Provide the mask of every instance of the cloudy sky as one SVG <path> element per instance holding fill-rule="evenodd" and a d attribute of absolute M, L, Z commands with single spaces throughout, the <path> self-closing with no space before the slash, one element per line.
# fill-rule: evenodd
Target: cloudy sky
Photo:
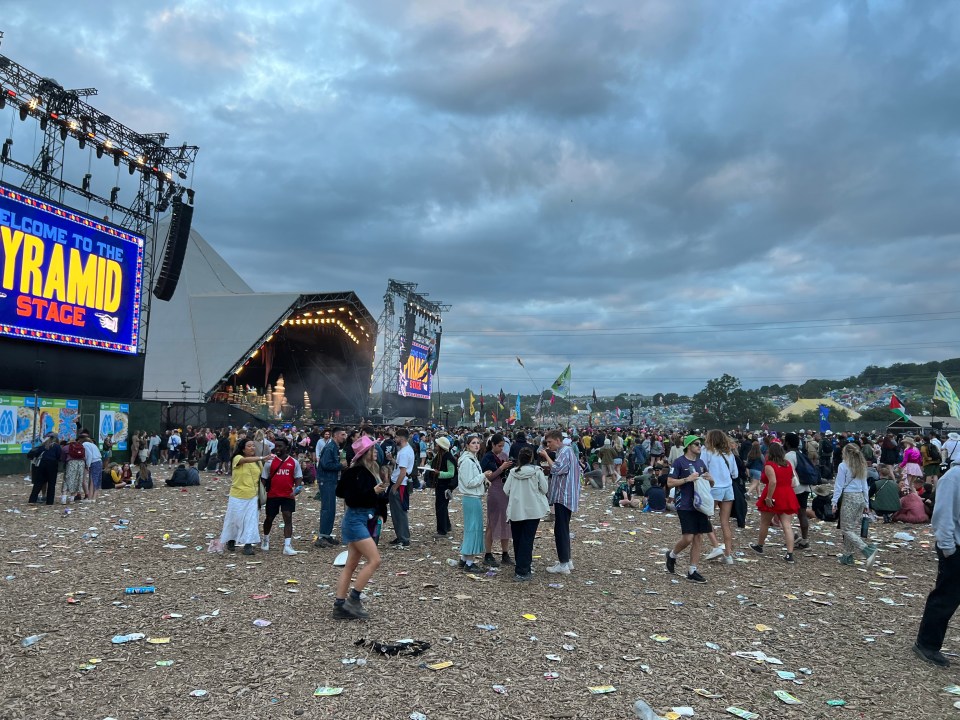
<path fill-rule="evenodd" d="M 869 364 L 939 360 L 960 355 L 958 312 L 960 145 L 960 7 L 957 3 L 598 0 L 583 2 L 466 1 L 162 0 L 149 4 L 126 0 L 0 0 L 4 55 L 68 87 L 98 87 L 93 104 L 138 131 L 169 131 L 172 143 L 198 144 L 196 228 L 257 290 L 355 290 L 376 317 L 388 277 L 416 283 L 433 298 L 454 305 L 445 320 L 440 382 L 443 389 L 479 388 L 531 392 L 573 364 L 574 393 L 696 392 L 708 379 L 729 371 L 750 386 L 853 375 Z M 113 166 L 106 159 L 93 165 L 94 182 L 111 187 Z M 10 108 L 0 113 L 0 130 L 15 128 Z M 14 146 L 29 156 L 29 137 Z M 522 356 L 533 381 L 514 359 Z"/>

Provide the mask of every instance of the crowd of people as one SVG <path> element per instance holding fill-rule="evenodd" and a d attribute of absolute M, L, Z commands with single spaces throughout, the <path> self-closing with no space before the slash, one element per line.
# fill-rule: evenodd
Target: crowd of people
<path fill-rule="evenodd" d="M 677 515 L 680 536 L 663 559 L 668 572 L 675 573 L 681 553 L 690 556 L 685 578 L 692 583 L 706 583 L 702 563 L 714 560 L 721 566 L 735 563 L 733 522 L 744 529 L 751 499 L 760 517 L 758 535 L 749 549 L 762 556 L 771 527 L 783 535 L 786 563 L 796 563 L 796 552 L 810 548 L 810 519 L 837 521 L 842 545 L 840 565 L 874 564 L 880 551 L 869 540 L 869 522 L 933 522 L 940 565 L 936 587 L 929 597 L 915 652 L 936 665 L 949 664 L 940 651 L 947 623 L 960 602 L 960 567 L 955 550 L 960 538 L 960 435 L 951 432 L 943 442 L 934 431 L 922 437 L 803 431 L 786 433 L 710 430 L 704 434 L 613 428 L 573 430 L 418 429 L 362 426 L 357 428 L 193 429 L 133 434 L 130 449 L 137 473 L 127 464 L 103 464 L 111 448 L 99 447 L 82 428 L 75 441 L 60 443 L 52 433 L 31 451 L 32 487 L 29 503 L 54 503 L 58 473 L 62 470 L 61 502 L 95 501 L 100 489 L 153 488 L 151 466 L 173 466 L 167 486 L 200 485 L 200 472 L 230 475 L 231 484 L 221 536 L 212 550 L 270 551 L 270 535 L 277 515 L 283 520 L 283 555 L 297 555 L 292 543 L 297 498 L 304 487 L 316 484 L 321 513 L 314 544 L 317 549 L 346 547 L 346 559 L 337 586 L 333 612 L 337 618 L 366 618 L 362 591 L 380 564 L 379 540 L 388 519 L 395 535 L 388 545 L 402 551 L 412 542 L 408 513 L 414 492 L 433 491 L 437 539 L 459 540 L 459 569 L 470 574 L 486 573 L 493 568 L 512 568 L 517 583 L 533 579 L 533 544 L 541 521 L 552 520 L 556 560 L 545 572 L 566 575 L 574 571 L 569 524 L 583 493 L 613 487 L 612 507 Z M 448 508 L 455 497 L 460 501 L 463 536 L 454 539 Z M 334 534 L 339 499 L 343 501 L 339 538 Z"/>

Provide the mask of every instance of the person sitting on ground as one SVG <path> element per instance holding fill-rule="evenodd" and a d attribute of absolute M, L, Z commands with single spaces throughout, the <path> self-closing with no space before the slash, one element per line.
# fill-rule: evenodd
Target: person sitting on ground
<path fill-rule="evenodd" d="M 916 492 L 912 491 L 900 498 L 901 510 L 894 514 L 892 520 L 895 522 L 901 522 L 913 524 L 918 524 L 925 523 L 929 521 L 924 505 L 923 500 Z"/>
<path fill-rule="evenodd" d="M 895 513 L 901 511 L 901 504 L 899 490 L 894 475 L 892 465 L 880 465 L 879 478 L 875 484 L 871 507 L 882 518 L 884 523 L 890 523 Z"/>
<path fill-rule="evenodd" d="M 154 487 L 152 475 L 148 462 L 145 460 L 140 462 L 136 476 L 134 488 L 138 489 L 153 489 Z"/>
<path fill-rule="evenodd" d="M 199 478 L 199 474 L 193 462 L 191 461 L 189 470 L 185 462 L 180 463 L 166 482 L 167 487 L 181 487 L 198 486 L 200 483 Z"/>
<path fill-rule="evenodd" d="M 645 493 L 647 501 L 647 506 L 650 512 L 654 512 L 661 513 L 666 511 L 667 507 L 667 499 L 662 478 L 658 477 L 653 477 L 650 486 Z"/>
<path fill-rule="evenodd" d="M 612 499 L 613 507 L 626 507 L 637 508 L 641 507 L 641 499 L 633 497 L 633 488 L 630 481 L 623 479 L 617 486 L 613 494 Z"/>
<path fill-rule="evenodd" d="M 589 485 L 595 489 L 603 490 L 604 484 L 604 473 L 600 466 L 599 462 L 594 462 L 592 466 L 593 469 L 583 474 L 583 480 L 589 483 Z"/>

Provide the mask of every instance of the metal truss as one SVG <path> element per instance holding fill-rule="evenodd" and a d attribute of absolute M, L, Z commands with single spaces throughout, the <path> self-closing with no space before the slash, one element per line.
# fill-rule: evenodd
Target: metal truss
<path fill-rule="evenodd" d="M 157 226 L 161 216 L 169 209 L 175 197 L 193 204 L 194 190 L 185 185 L 199 149 L 195 146 L 167 147 L 168 133 L 138 133 L 91 106 L 83 99 L 98 94 L 95 88 L 67 90 L 53 79 L 41 77 L 0 53 L 0 110 L 8 105 L 18 109 L 21 120 L 32 118 L 38 122 L 44 135 L 42 148 L 31 166 L 11 158 L 7 144 L 0 160 L 25 175 L 23 189 L 48 200 L 65 204 L 64 195 L 68 193 L 121 214 L 120 226 L 145 237 L 138 352 L 146 352 L 152 292 L 157 260 L 161 255 L 158 249 Z M 89 142 L 98 158 L 109 157 L 117 167 L 126 162 L 130 175 L 139 172 L 139 190 L 133 202 L 128 205 L 117 201 L 118 187 L 106 198 L 90 191 L 86 177 L 80 187 L 63 179 L 64 144 L 69 137 L 75 138 L 82 150 Z"/>
<path fill-rule="evenodd" d="M 380 392 L 380 403 L 382 413 L 384 401 L 388 394 L 396 392 L 403 340 L 406 334 L 407 317 L 405 310 L 408 305 L 413 305 L 424 315 L 429 315 L 429 325 L 440 328 L 442 320 L 442 314 L 450 309 L 450 305 L 429 300 L 426 293 L 416 293 L 418 284 L 389 279 L 384 299 L 384 308 L 376 323 L 380 333 L 378 344 L 382 344 L 383 349 L 375 365 L 370 391 L 371 396 L 376 392 Z M 414 328 L 414 336 L 426 341 L 431 328 L 425 324 L 420 328 Z M 398 306 L 400 310 L 399 318 L 397 312 Z"/>

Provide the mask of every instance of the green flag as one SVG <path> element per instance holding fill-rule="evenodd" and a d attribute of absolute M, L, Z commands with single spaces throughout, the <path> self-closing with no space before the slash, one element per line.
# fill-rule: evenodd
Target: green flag
<path fill-rule="evenodd" d="M 949 407 L 949 414 L 953 417 L 960 418 L 960 399 L 942 373 L 938 372 L 936 380 L 933 398 L 943 401 Z"/>
<path fill-rule="evenodd" d="M 554 394 L 564 395 L 568 395 L 570 390 L 571 374 L 571 367 L 569 364 L 566 368 L 552 385 L 551 388 Z"/>

